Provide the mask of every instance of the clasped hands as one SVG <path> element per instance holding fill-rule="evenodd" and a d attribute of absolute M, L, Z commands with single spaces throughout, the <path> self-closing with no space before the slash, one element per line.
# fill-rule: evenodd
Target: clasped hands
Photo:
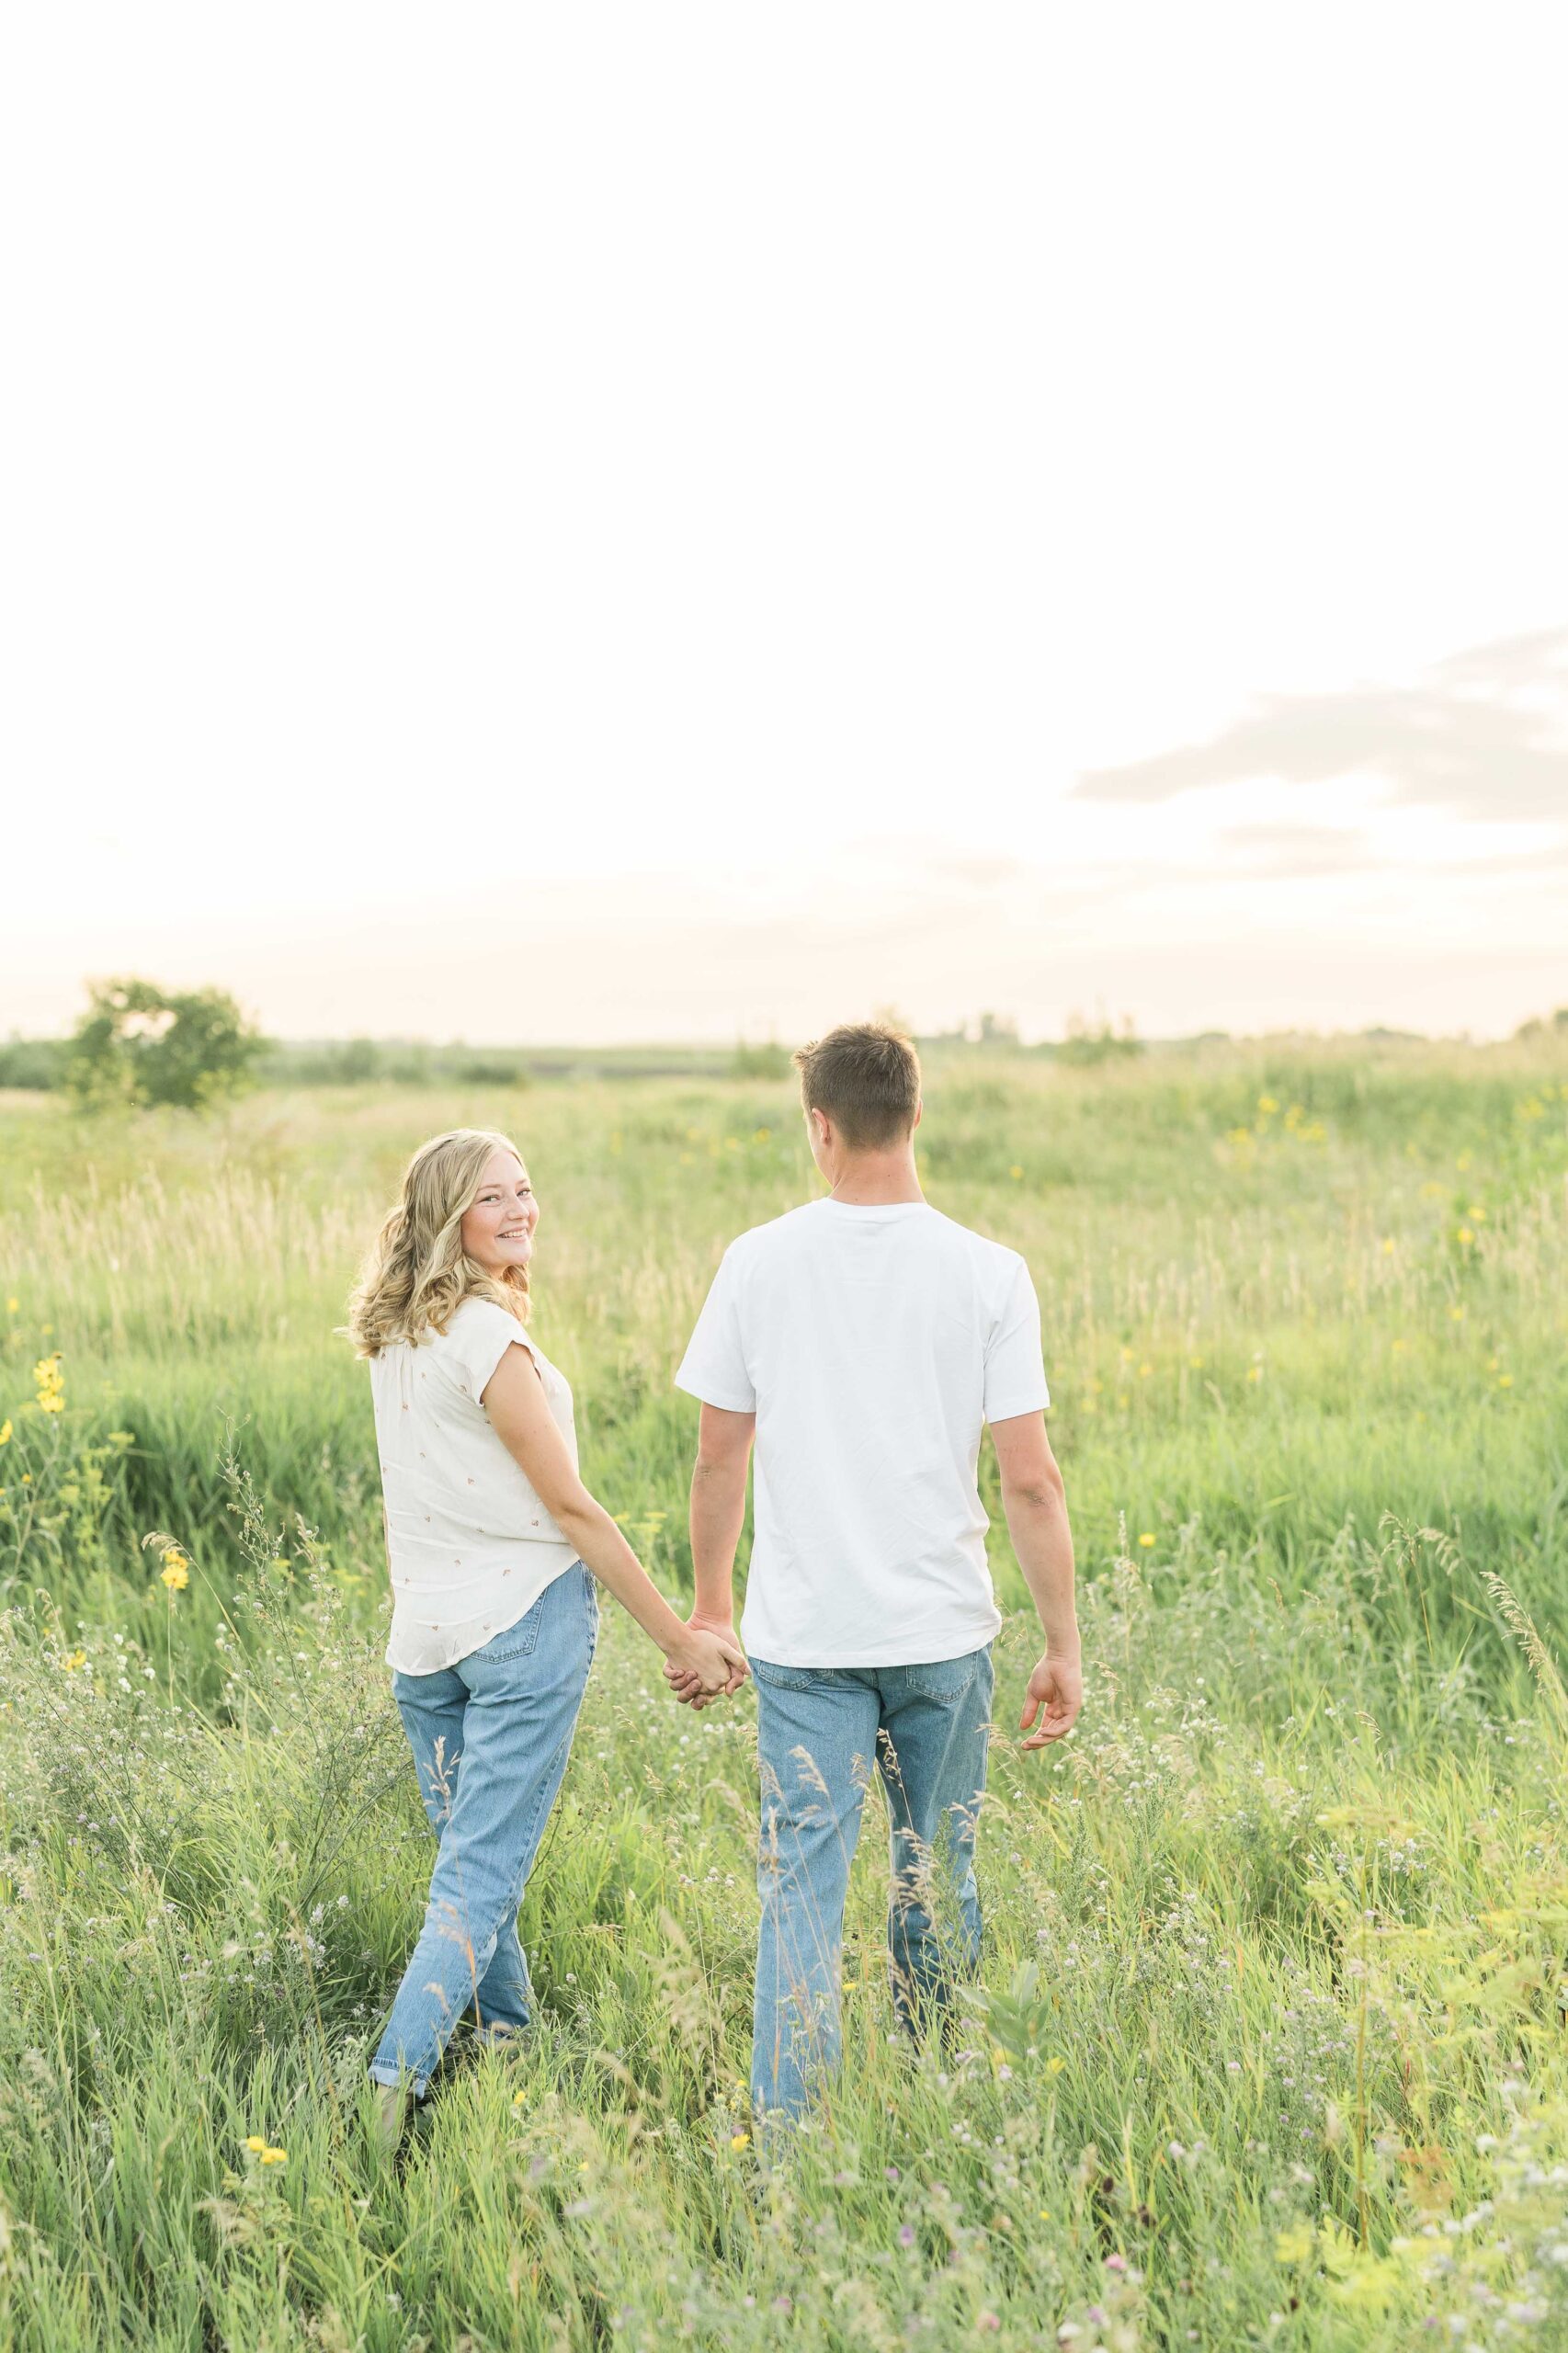
<path fill-rule="evenodd" d="M 699 1711 L 719 1697 L 733 1694 L 746 1678 L 750 1670 L 732 1624 L 700 1617 L 695 1611 L 687 1622 L 687 1640 L 665 1658 L 664 1673 L 674 1696 L 680 1702 Z"/>
<path fill-rule="evenodd" d="M 699 1711 L 718 1697 L 733 1695 L 750 1672 L 732 1624 L 692 1615 L 686 1623 L 686 1640 L 666 1657 L 664 1672 L 674 1696 L 680 1702 Z M 1082 1666 L 1074 1650 L 1041 1657 L 1029 1677 L 1020 1725 L 1023 1750 L 1037 1750 L 1061 1740 L 1073 1727 L 1083 1703 Z"/>

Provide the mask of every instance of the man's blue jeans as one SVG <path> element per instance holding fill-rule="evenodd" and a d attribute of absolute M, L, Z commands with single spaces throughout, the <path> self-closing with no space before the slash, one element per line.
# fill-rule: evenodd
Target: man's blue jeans
<path fill-rule="evenodd" d="M 892 1881 L 888 1931 L 894 2011 L 915 2037 L 947 2024 L 955 1984 L 976 1973 L 983 1922 L 972 1867 L 975 1827 L 984 1785 L 994 1674 L 990 1646 L 963 1656 L 927 1664 L 875 1667 L 790 1667 L 749 1657 L 758 1696 L 762 1813 L 758 1869 L 761 1922 L 755 2002 L 752 2094 L 754 2109 L 800 2115 L 840 2056 L 840 1959 L 848 1875 L 873 1769 L 881 1776 L 890 1815 Z"/>
<path fill-rule="evenodd" d="M 480 2029 L 521 2029 L 530 2018 L 531 1986 L 516 1925 L 524 1887 L 565 1769 L 597 1636 L 598 1608 L 594 1576 L 578 1562 L 553 1580 L 523 1619 L 449 1668 L 416 1677 L 395 1672 L 392 1687 L 415 1759 L 422 1796 L 439 1843 L 424 1923 L 393 2003 L 389 2022 L 369 2073 L 383 2086 L 405 2081 L 420 2098 L 462 2012 L 473 2006 Z"/>

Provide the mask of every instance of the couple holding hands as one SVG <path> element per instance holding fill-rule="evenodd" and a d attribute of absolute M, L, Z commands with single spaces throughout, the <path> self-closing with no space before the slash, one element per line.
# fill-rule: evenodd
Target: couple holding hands
<path fill-rule="evenodd" d="M 944 2026 L 956 1982 L 978 1969 L 982 1924 L 972 1861 L 994 1692 L 992 1642 L 998 1630 L 976 1475 L 983 1426 L 991 1426 L 1008 1530 L 1046 1638 L 1021 1709 L 1025 1748 L 1040 1748 L 1070 1730 L 1083 1697 L 1071 1541 L 1062 1483 L 1047 1438 L 1039 1306 L 1025 1260 L 933 1210 L 919 1189 L 912 1141 L 921 1115 L 919 1063 L 909 1040 L 883 1026 L 842 1027 L 796 1055 L 812 1152 L 829 1193 L 739 1237 L 726 1251 L 675 1380 L 702 1408 L 689 1510 L 696 1605 L 683 1623 L 578 1473 L 571 1388 L 525 1330 L 538 1202 L 516 1146 L 488 1131 L 437 1136 L 415 1153 L 353 1298 L 347 1332 L 370 1368 L 394 1608 L 386 1661 L 438 1847 L 424 1922 L 371 2064 L 384 2143 L 394 2148 L 463 2013 L 497 2041 L 527 2028 L 533 1996 L 516 1924 L 526 1881 L 562 1779 L 596 1644 L 602 1583 L 661 1648 L 674 1697 L 699 1710 L 751 1677 L 757 1688 L 761 1822 L 752 2097 L 760 2122 L 801 2116 L 839 2060 L 839 1965 L 848 1872 L 873 1769 L 883 1786 L 891 1829 L 890 1965 L 895 2015 L 916 2039 Z M 733 1623 L 732 1577 L 755 1449 L 755 1512 L 741 1646 Z"/>

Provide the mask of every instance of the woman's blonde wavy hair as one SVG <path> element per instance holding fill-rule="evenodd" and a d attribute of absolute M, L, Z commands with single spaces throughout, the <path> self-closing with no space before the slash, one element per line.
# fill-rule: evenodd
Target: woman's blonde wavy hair
<path fill-rule="evenodd" d="M 460 1230 L 463 1217 L 477 1195 L 484 1168 L 497 1148 L 522 1158 L 512 1140 L 495 1131 L 461 1128 L 435 1136 L 418 1148 L 404 1171 L 400 1199 L 385 1219 L 367 1256 L 350 1300 L 346 1332 L 359 1357 L 369 1357 L 395 1341 L 417 1344 L 432 1329 L 443 1333 L 456 1307 L 471 1294 L 487 1298 L 526 1322 L 529 1307 L 528 1269 L 507 1267 L 498 1277 L 483 1268 L 463 1250 Z"/>

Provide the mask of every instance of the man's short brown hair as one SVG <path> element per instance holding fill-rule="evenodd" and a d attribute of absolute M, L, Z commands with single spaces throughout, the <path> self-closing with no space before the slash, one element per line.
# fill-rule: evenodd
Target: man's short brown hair
<path fill-rule="evenodd" d="M 920 1095 L 921 1074 L 917 1055 L 908 1038 L 886 1024 L 840 1025 L 820 1040 L 797 1050 L 793 1059 L 801 1072 L 802 1102 L 807 1110 L 815 1108 L 830 1119 L 851 1150 L 883 1149 L 912 1131 Z"/>

